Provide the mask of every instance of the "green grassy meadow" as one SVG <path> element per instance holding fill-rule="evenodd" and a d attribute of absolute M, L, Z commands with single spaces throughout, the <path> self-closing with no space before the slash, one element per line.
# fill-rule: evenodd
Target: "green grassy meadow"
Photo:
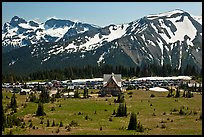
<path fill-rule="evenodd" d="M 198 93 L 194 93 L 194 97 L 190 98 L 182 98 L 184 97 L 176 98 L 173 97 L 169 98 L 166 97 L 169 92 L 159 92 L 140 90 L 131 90 L 125 92 L 125 102 L 127 106 L 128 117 L 116 117 L 112 114 L 114 109 L 116 112 L 119 104 L 113 102 L 118 97 L 103 97 L 83 99 L 73 98 L 59 98 L 53 103 L 44 103 L 44 109 L 46 116 L 37 117 L 35 114 L 38 104 L 30 102 L 25 102 L 27 95 L 16 95 L 18 108 L 16 115 L 21 118 L 23 118 L 26 125 L 24 129 L 23 128 L 14 126 L 12 129 L 6 128 L 3 134 L 7 134 L 11 129 L 14 135 L 53 135 L 57 134 L 62 135 L 122 135 L 190 135 L 202 135 L 202 122 L 199 118 L 202 113 L 202 95 Z M 145 129 L 144 132 L 137 132 L 133 130 L 126 130 L 128 126 L 131 112 L 135 112 L 137 115 L 137 120 L 142 124 Z M 11 101 L 4 96 L 12 97 L 12 93 L 4 91 L 3 89 L 2 93 L 3 97 L 2 101 L 4 108 Z M 64 127 L 72 122 L 71 121 L 77 122 L 79 124 L 76 126 L 71 126 L 70 132 Z M 63 127 L 55 126 L 51 127 L 53 119 L 57 125 L 62 121 L 63 123 Z M 179 115 L 178 112 L 181 106 L 186 115 Z M 29 120 L 32 120 L 33 126 L 35 126 L 35 129 L 29 127 Z M 50 127 L 46 127 L 48 118 L 50 122 Z M 133 91 L 132 97 L 126 93 Z M 27 105 L 25 108 L 21 105 L 26 103 Z M 150 97 L 151 93 L 155 95 L 155 97 Z M 99 90 L 92 90 L 93 93 L 95 93 Z M 53 106 L 55 109 L 54 111 L 50 111 Z M 43 124 L 39 124 L 42 118 Z M 178 110 L 178 111 L 172 112 L 173 109 Z M 109 121 L 109 118 L 112 118 L 112 121 Z M 87 120 L 84 118 L 88 116 Z M 58 133 L 55 132 L 59 129 Z M 89 94 L 91 91 L 89 89 Z M 8 109 L 7 113 L 10 111 Z M 61 104 L 61 107 L 58 106 Z M 102 127 L 102 130 L 99 128 Z M 182 91 L 181 94 L 182 97 Z"/>

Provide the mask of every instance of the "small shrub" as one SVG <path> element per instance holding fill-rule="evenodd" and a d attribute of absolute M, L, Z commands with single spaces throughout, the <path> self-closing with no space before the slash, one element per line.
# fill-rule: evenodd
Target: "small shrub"
<path fill-rule="evenodd" d="M 200 120 L 202 120 L 202 114 L 201 112 L 199 119 Z"/>
<path fill-rule="evenodd" d="M 155 97 L 155 95 L 153 94 L 151 94 L 150 97 Z"/>
<path fill-rule="evenodd" d="M 153 112 L 152 116 L 156 116 L 155 112 L 154 114 Z"/>
<path fill-rule="evenodd" d="M 109 118 L 109 121 L 113 121 L 112 118 Z"/>
<path fill-rule="evenodd" d="M 87 119 L 89 118 L 86 114 L 85 119 L 85 120 L 89 120 Z"/>
<path fill-rule="evenodd" d="M 144 132 L 144 128 L 143 125 L 140 124 L 140 121 L 137 126 L 137 127 L 136 131 L 139 132 Z"/>
<path fill-rule="evenodd" d="M 126 128 L 123 126 L 118 129 L 120 130 L 124 130 Z"/>
<path fill-rule="evenodd" d="M 161 128 L 166 128 L 166 126 L 167 125 L 163 124 L 162 123 Z"/>
<path fill-rule="evenodd" d="M 52 127 L 56 126 L 55 125 L 55 123 L 53 119 Z"/>
<path fill-rule="evenodd" d="M 61 107 L 61 104 L 58 106 Z"/>
<path fill-rule="evenodd" d="M 128 95 L 132 95 L 134 93 L 132 91 L 127 93 Z"/>
<path fill-rule="evenodd" d="M 40 124 L 43 124 L 43 121 L 41 120 Z"/>
<path fill-rule="evenodd" d="M 167 122 L 162 120 L 160 123 L 167 123 Z"/>
<path fill-rule="evenodd" d="M 49 127 L 50 126 L 49 121 L 50 120 L 47 120 L 47 124 L 46 127 Z"/>
<path fill-rule="evenodd" d="M 131 90 L 135 89 L 135 87 L 131 85 L 128 85 L 127 89 L 125 90 Z"/>
<path fill-rule="evenodd" d="M 78 123 L 72 120 L 70 124 L 68 125 L 71 126 L 78 126 Z"/>
<path fill-rule="evenodd" d="M 184 111 L 182 110 L 184 109 L 180 109 L 179 114 L 180 115 L 185 115 Z"/>
<path fill-rule="evenodd" d="M 63 124 L 61 120 L 59 126 L 59 127 L 63 127 Z"/>
<path fill-rule="evenodd" d="M 104 111 L 107 111 L 107 109 L 104 109 Z"/>
<path fill-rule="evenodd" d="M 51 111 L 55 111 L 55 108 L 53 107 L 52 106 Z"/>
<path fill-rule="evenodd" d="M 59 133 L 60 131 L 59 127 L 56 131 L 56 133 Z"/>
<path fill-rule="evenodd" d="M 167 120 L 170 120 L 168 117 Z"/>
<path fill-rule="evenodd" d="M 35 129 L 35 126 L 33 126 L 33 129 Z"/>
<path fill-rule="evenodd" d="M 181 106 L 180 109 L 184 109 L 185 107 L 186 106 Z"/>
<path fill-rule="evenodd" d="M 150 106 L 153 106 L 151 103 Z"/>
<path fill-rule="evenodd" d="M 22 124 L 21 128 L 25 128 L 24 124 Z"/>
<path fill-rule="evenodd" d="M 70 130 L 71 132 L 71 127 L 69 125 L 67 128 L 68 133 Z"/>
<path fill-rule="evenodd" d="M 172 122 L 173 122 L 173 120 L 169 121 Z"/>
<path fill-rule="evenodd" d="M 163 112 L 163 115 L 166 115 L 166 112 Z"/>
<path fill-rule="evenodd" d="M 173 112 L 179 111 L 178 110 L 174 108 L 172 111 Z"/>
<path fill-rule="evenodd" d="M 197 112 L 195 111 L 192 113 L 195 115 L 197 115 Z"/>
<path fill-rule="evenodd" d="M 102 131 L 102 127 L 100 127 L 100 131 Z"/>
<path fill-rule="evenodd" d="M 114 99 L 114 103 L 117 103 L 117 101 L 118 100 Z"/>
<path fill-rule="evenodd" d="M 80 112 L 78 112 L 78 115 L 82 115 L 82 113 Z"/>
<path fill-rule="evenodd" d="M 114 109 L 112 115 L 115 115 L 116 113 Z"/>

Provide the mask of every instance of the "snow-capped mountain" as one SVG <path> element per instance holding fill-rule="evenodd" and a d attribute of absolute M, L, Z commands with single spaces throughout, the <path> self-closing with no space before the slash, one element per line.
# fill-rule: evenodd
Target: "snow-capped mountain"
<path fill-rule="evenodd" d="M 35 71 L 44 68 L 56 68 L 69 66 L 99 65 L 107 64 L 129 66 L 142 66 L 146 64 L 155 64 L 161 66 L 169 64 L 173 68 L 180 69 L 184 69 L 187 64 L 195 66 L 198 70 L 202 68 L 202 17 L 193 16 L 182 10 L 175 10 L 167 12 L 149 15 L 129 23 L 116 25 L 113 24 L 102 28 L 87 24 L 81 24 L 82 27 L 77 26 L 77 23 L 70 21 L 50 19 L 43 24 L 35 23 L 36 22 L 29 23 L 22 19 L 20 19 L 11 27 L 11 22 L 4 25 L 2 33 L 4 43 L 6 33 L 10 35 L 11 30 L 16 28 L 15 26 L 26 28 L 24 26 L 35 26 L 42 29 L 42 32 L 37 31 L 33 37 L 37 37 L 39 41 L 42 37 L 44 41 L 36 42 L 38 41 L 31 40 L 31 44 L 10 52 L 3 54 L 3 66 L 5 66 L 4 70 L 11 69 L 24 72 Z M 15 35 L 22 38 L 23 33 L 16 32 Z M 48 34 L 51 40 L 46 39 Z M 35 65 L 29 65 L 32 61 Z M 24 68 L 25 64 L 29 66 L 29 67 Z M 9 41 L 14 42 L 12 38 Z M 23 57 L 21 52 L 25 53 Z M 27 39 L 29 38 L 25 37 L 23 38 Z"/>
<path fill-rule="evenodd" d="M 11 20 L 10 22 L 5 23 L 2 29 L 2 40 L 3 52 L 6 52 L 11 50 L 17 48 L 43 42 L 56 42 L 63 37 L 66 36 L 66 38 L 90 30 L 94 29 L 96 26 L 84 23 L 78 22 L 74 22 L 69 20 L 65 20 L 52 18 L 48 20 L 44 23 L 39 23 L 35 21 L 28 21 L 28 22 L 22 18 L 18 17 L 19 16 L 14 16 Z"/>

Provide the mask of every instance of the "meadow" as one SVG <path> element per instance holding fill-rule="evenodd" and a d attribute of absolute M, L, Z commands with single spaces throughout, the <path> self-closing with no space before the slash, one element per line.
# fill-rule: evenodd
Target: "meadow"
<path fill-rule="evenodd" d="M 26 102 L 27 95 L 22 95 L 16 94 L 18 107 L 16 116 L 24 120 L 25 124 L 24 128 L 13 126 L 13 128 L 5 128 L 5 131 L 1 134 L 8 134 L 11 129 L 14 135 L 88 135 L 202 135 L 202 119 L 199 118 L 202 114 L 202 95 L 199 93 L 193 93 L 193 98 L 186 98 L 182 97 L 182 91 L 181 93 L 181 97 L 177 98 L 173 97 L 167 97 L 168 92 L 159 92 L 140 90 L 129 90 L 124 93 L 128 116 L 126 117 L 116 117 L 112 114 L 114 110 L 117 111 L 119 104 L 113 102 L 117 97 L 94 97 L 85 99 L 75 98 L 57 98 L 54 103 L 45 103 L 44 106 L 45 116 L 35 116 L 38 104 L 31 102 Z M 138 122 L 142 124 L 145 129 L 144 132 L 137 132 L 133 130 L 127 130 L 127 129 L 132 111 L 136 113 Z M 3 97 L 2 102 L 4 108 L 10 101 L 12 94 L 4 89 L 2 92 Z M 184 115 L 180 115 L 178 111 L 182 108 Z M 35 129 L 29 127 L 30 120 L 35 128 Z M 99 90 L 89 90 L 89 93 L 95 93 Z M 51 125 L 46 128 L 47 122 L 48 119 Z M 71 126 L 67 128 L 70 123 L 78 123 Z M 51 127 L 53 119 L 56 125 Z M 60 120 L 64 126 L 59 127 Z M 155 97 L 150 97 L 151 93 L 155 95 Z M 81 89 L 80 94 L 82 95 L 83 91 Z M 50 111 L 54 107 L 55 111 Z M 127 93 L 132 92 L 132 95 Z M 10 111 L 8 110 L 6 114 Z"/>

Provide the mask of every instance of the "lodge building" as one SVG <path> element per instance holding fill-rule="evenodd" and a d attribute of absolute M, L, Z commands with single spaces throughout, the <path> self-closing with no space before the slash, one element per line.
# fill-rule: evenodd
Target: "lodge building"
<path fill-rule="evenodd" d="M 111 73 L 113 74 L 104 74 L 103 81 L 103 87 L 100 92 L 100 95 L 103 96 L 117 96 L 122 93 L 122 85 L 121 74 L 117 74 Z"/>

